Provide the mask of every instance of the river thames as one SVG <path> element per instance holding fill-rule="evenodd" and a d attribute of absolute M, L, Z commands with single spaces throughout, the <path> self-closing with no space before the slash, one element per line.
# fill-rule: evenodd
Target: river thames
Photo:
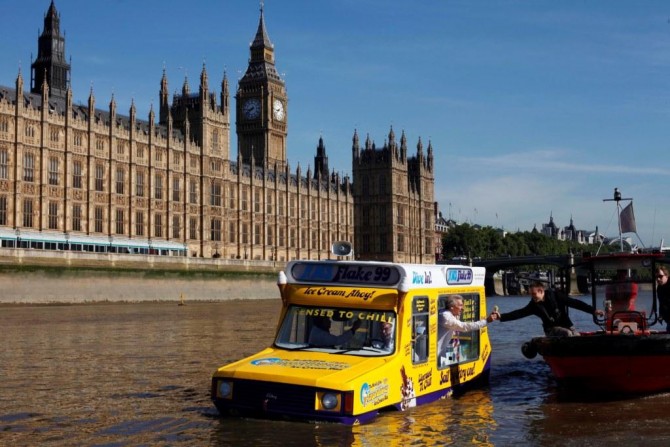
<path fill-rule="evenodd" d="M 540 320 L 534 317 L 506 323 L 495 322 L 489 326 L 493 348 L 491 381 L 487 387 L 404 412 L 385 412 L 371 424 L 353 427 L 325 424 L 220 418 L 209 397 L 211 373 L 219 366 L 255 352 L 271 343 L 281 303 L 278 299 L 207 302 L 191 302 L 179 307 L 176 302 L 63 305 L 0 305 L 0 326 L 2 330 L 0 361 L 0 445 L 26 446 L 43 445 L 128 446 L 146 445 L 277 446 L 419 446 L 446 445 L 537 446 L 630 445 L 667 444 L 670 440 L 666 425 L 670 409 L 670 395 L 597 402 L 563 398 L 542 359 L 527 360 L 520 352 L 521 343 L 541 333 Z M 528 297 L 495 297 L 488 300 L 489 310 L 497 304 L 503 312 L 526 305 Z M 570 314 L 580 329 L 591 330 L 595 328 L 588 315 L 574 310 Z"/>

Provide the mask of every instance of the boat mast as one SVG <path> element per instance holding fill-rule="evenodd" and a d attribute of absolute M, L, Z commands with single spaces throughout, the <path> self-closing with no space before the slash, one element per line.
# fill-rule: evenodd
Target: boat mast
<path fill-rule="evenodd" d="M 620 245 L 620 251 L 623 252 L 623 244 L 622 227 L 620 215 L 621 213 L 621 206 L 620 201 L 625 200 L 632 201 L 632 198 L 622 198 L 620 191 L 615 186 L 613 197 L 612 199 L 603 199 L 603 201 L 615 201 L 617 209 L 618 226 Z"/>

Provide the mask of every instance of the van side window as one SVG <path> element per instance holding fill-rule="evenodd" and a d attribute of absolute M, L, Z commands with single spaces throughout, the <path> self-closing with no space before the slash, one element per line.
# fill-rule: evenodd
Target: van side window
<path fill-rule="evenodd" d="M 476 360 L 479 356 L 480 336 L 480 330 L 464 332 L 454 331 L 450 338 L 442 323 L 442 313 L 446 311 L 447 307 L 447 297 L 450 295 L 440 295 L 438 298 L 438 327 L 437 336 L 435 341 L 437 356 L 437 368 L 441 369 L 456 364 L 468 362 Z M 463 299 L 464 306 L 460 316 L 460 320 L 466 322 L 473 322 L 479 320 L 480 308 L 480 297 L 478 293 L 468 293 L 464 294 L 459 294 Z"/>
<path fill-rule="evenodd" d="M 412 304 L 412 360 L 414 364 L 427 362 L 429 353 L 429 332 L 428 328 L 429 316 L 429 298 L 425 296 L 414 297 Z"/>

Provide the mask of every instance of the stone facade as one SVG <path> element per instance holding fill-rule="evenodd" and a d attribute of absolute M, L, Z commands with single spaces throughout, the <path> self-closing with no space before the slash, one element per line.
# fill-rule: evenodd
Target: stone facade
<path fill-rule="evenodd" d="M 363 244 L 359 256 L 401 261 L 433 262 L 433 201 L 432 146 L 424 159 L 420 140 L 416 157 L 407 158 L 404 133 L 399 148 L 393 140 L 380 152 L 383 164 L 370 146 L 358 151 L 354 142 L 354 179 L 328 172 L 326 147 L 320 139 L 313 170 L 291 169 L 287 161 L 288 92 L 275 67 L 274 48 L 267 34 L 262 9 L 246 74 L 240 79 L 236 95 L 236 130 L 238 141 L 236 160 L 231 155 L 229 87 L 225 73 L 218 94 L 210 90 L 207 69 L 203 65 L 198 90 L 192 93 L 187 79 L 170 102 L 166 72 L 161 78 L 158 118 L 152 107 L 145 121 L 138 117 L 133 103 L 127 115 L 119 114 L 113 96 L 106 109 L 98 109 L 92 89 L 86 105 L 75 105 L 70 84 L 70 67 L 65 61 L 65 40 L 60 31 L 60 17 L 52 1 L 38 44 L 38 56 L 32 64 L 30 93 L 24 92 L 24 79 L 19 71 L 13 88 L 0 86 L 0 230 L 75 235 L 139 241 L 151 246 L 152 241 L 170 241 L 187 247 L 189 256 L 278 261 L 331 258 L 330 244 L 339 239 Z M 385 177 L 386 185 L 372 195 L 366 179 Z M 367 243 L 371 229 L 386 237 Z M 354 189 L 358 177 L 366 180 Z"/>
<path fill-rule="evenodd" d="M 403 131 L 399 143 L 392 128 L 384 145 L 378 149 L 368 135 L 363 147 L 360 146 L 358 134 L 354 133 L 352 153 L 353 159 L 355 232 L 354 243 L 360 258 L 411 263 L 432 263 L 436 261 L 435 240 L 436 208 L 434 202 L 433 150 L 430 142 L 424 156 L 422 141 L 418 142 L 415 156 L 408 157 L 407 141 Z"/>

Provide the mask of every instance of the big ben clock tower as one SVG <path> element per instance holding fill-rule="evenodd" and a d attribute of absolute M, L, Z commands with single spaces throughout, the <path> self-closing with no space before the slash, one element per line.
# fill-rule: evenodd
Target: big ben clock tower
<path fill-rule="evenodd" d="M 261 6 L 259 25 L 254 40 L 250 46 L 250 59 L 246 72 L 239 82 L 236 96 L 237 108 L 236 128 L 238 139 L 238 150 L 244 163 L 250 164 L 253 159 L 257 166 L 274 166 L 275 161 L 280 168 L 286 165 L 287 116 L 287 96 L 285 84 L 277 72 L 274 57 L 274 48 L 266 32 L 264 20 L 263 8 Z"/>
<path fill-rule="evenodd" d="M 38 40 L 38 56 L 31 65 L 31 92 L 39 94 L 42 92 L 42 85 L 45 81 L 49 87 L 49 96 L 55 97 L 65 98 L 70 84 L 70 67 L 65 58 L 65 38 L 60 32 L 60 17 L 52 0 L 48 11 L 44 18 L 44 29 Z"/>

